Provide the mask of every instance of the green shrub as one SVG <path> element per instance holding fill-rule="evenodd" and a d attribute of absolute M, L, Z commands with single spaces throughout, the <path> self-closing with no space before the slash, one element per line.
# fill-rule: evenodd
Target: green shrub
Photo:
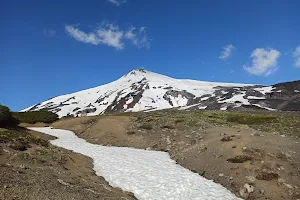
<path fill-rule="evenodd" d="M 135 131 L 128 131 L 127 133 L 128 135 L 132 135 L 135 134 Z"/>
<path fill-rule="evenodd" d="M 182 123 L 184 122 L 184 119 L 176 119 L 175 122 L 175 124 Z"/>
<path fill-rule="evenodd" d="M 28 145 L 17 142 L 14 143 L 8 146 L 11 148 L 15 150 L 22 151 L 26 151 L 28 147 Z"/>
<path fill-rule="evenodd" d="M 173 129 L 175 128 L 171 125 L 164 125 L 160 127 L 163 129 Z"/>
<path fill-rule="evenodd" d="M 153 128 L 151 124 L 143 124 L 138 127 L 142 129 L 151 130 Z"/>
<path fill-rule="evenodd" d="M 9 108 L 0 104 L 0 127 L 7 127 L 14 126 L 18 124 L 18 120 L 15 119 L 12 115 Z"/>
<path fill-rule="evenodd" d="M 256 114 L 239 114 L 233 113 L 227 116 L 227 121 L 229 122 L 233 122 L 241 124 L 253 125 L 258 124 L 263 124 L 275 121 L 278 118 L 275 116 L 266 115 Z"/>
<path fill-rule="evenodd" d="M 28 123 L 33 124 L 39 122 L 48 123 L 52 123 L 58 120 L 58 115 L 54 113 L 47 111 L 32 111 L 30 112 L 17 112 L 13 113 L 13 116 L 17 119 L 22 123 Z"/>
<path fill-rule="evenodd" d="M 232 158 L 227 159 L 228 162 L 235 163 L 243 163 L 247 161 L 249 161 L 253 159 L 254 158 L 248 155 L 239 155 L 237 156 L 236 156 Z"/>

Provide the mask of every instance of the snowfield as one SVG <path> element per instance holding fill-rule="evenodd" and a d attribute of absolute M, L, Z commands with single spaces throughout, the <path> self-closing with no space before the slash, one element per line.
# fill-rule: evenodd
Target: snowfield
<path fill-rule="evenodd" d="M 77 137 L 73 132 L 65 130 L 55 129 L 48 127 L 42 128 L 29 128 L 29 129 L 57 137 L 57 139 L 51 141 L 51 144 L 85 155 L 93 159 L 94 163 L 94 170 L 98 176 L 102 176 L 108 181 L 111 186 L 121 188 L 122 190 L 132 192 L 136 198 L 146 200 L 165 200 L 169 199 L 176 200 L 230 200 L 239 199 L 227 189 L 220 185 L 197 174 L 190 171 L 175 163 L 166 152 L 151 151 L 124 147 L 108 147 L 89 143 L 82 139 Z"/>

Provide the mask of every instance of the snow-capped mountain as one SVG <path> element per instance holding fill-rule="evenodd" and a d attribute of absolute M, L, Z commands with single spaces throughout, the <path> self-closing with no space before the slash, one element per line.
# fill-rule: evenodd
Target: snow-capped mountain
<path fill-rule="evenodd" d="M 91 116 L 105 113 L 118 112 L 127 112 L 146 111 L 175 108 L 178 109 L 211 109 L 224 110 L 242 108 L 250 108 L 272 110 L 287 110 L 291 111 L 300 110 L 300 81 L 278 84 L 271 86 L 229 83 L 206 82 L 193 80 L 184 80 L 176 79 L 166 76 L 141 69 L 137 69 L 131 71 L 117 80 L 108 84 L 70 94 L 55 97 L 43 102 L 22 110 L 25 111 L 48 110 L 57 114 L 61 117 L 68 116 L 81 116 L 86 115 Z"/>

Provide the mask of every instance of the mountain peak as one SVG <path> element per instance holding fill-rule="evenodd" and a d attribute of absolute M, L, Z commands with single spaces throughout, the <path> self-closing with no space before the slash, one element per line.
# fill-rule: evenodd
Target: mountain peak
<path fill-rule="evenodd" d="M 116 81 L 100 86 L 70 94 L 59 96 L 40 103 L 23 110 L 24 111 L 47 110 L 56 113 L 61 117 L 68 116 L 80 116 L 89 115 L 91 116 L 105 113 L 145 111 L 165 109 L 196 109 L 225 110 L 241 108 L 276 110 L 286 110 L 293 111 L 299 109 L 300 88 L 298 84 L 283 84 L 266 87 L 264 86 L 244 84 L 209 82 L 183 79 L 176 79 L 160 74 L 139 68 L 131 71 L 124 75 Z"/>
<path fill-rule="evenodd" d="M 147 72 L 146 70 L 141 68 L 137 68 L 137 69 L 132 70 L 126 74 L 125 73 L 125 77 L 129 76 L 130 75 L 135 75 L 133 76 L 144 74 L 148 73 Z"/>
<path fill-rule="evenodd" d="M 147 70 L 146 70 L 142 68 L 138 68 L 131 71 L 132 72 L 143 73 L 147 73 Z"/>
<path fill-rule="evenodd" d="M 121 80 L 132 81 L 140 81 L 143 79 L 150 81 L 157 81 L 161 82 L 174 80 L 172 78 L 161 74 L 149 71 L 141 68 L 137 68 L 137 69 L 132 70 L 120 78 Z"/>

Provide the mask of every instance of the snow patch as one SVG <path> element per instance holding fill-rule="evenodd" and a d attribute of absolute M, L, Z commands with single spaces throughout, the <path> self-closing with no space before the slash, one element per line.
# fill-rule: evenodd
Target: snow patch
<path fill-rule="evenodd" d="M 227 110 L 227 106 L 224 106 L 219 109 L 224 111 Z"/>
<path fill-rule="evenodd" d="M 259 91 L 261 93 L 265 95 L 267 93 L 271 93 L 274 88 L 273 86 L 270 86 L 266 87 L 256 88 L 253 90 Z"/>
<path fill-rule="evenodd" d="M 200 110 L 205 109 L 208 107 L 206 106 L 200 106 L 198 107 Z"/>
<path fill-rule="evenodd" d="M 238 198 L 228 190 L 219 184 L 215 183 L 211 180 L 208 180 L 196 173 L 184 168 L 171 159 L 168 153 L 164 152 L 152 151 L 122 147 L 108 147 L 89 143 L 82 139 L 77 137 L 73 132 L 65 130 L 53 129 L 49 126 L 44 128 L 29 128 L 29 129 L 57 137 L 58 139 L 50 141 L 53 145 L 65 148 L 92 158 L 94 162 L 94 170 L 98 176 L 102 176 L 108 181 L 111 186 L 120 188 L 125 191 L 133 192 L 138 199 L 147 200 L 157 199 L 166 200 L 164 199 L 189 200 L 199 199 L 208 200 L 238 200 Z"/>
<path fill-rule="evenodd" d="M 246 93 L 244 90 L 242 93 L 238 94 L 236 94 L 232 97 L 231 98 L 220 101 L 217 102 L 222 103 L 231 103 L 240 102 L 245 105 L 250 105 L 249 101 L 246 99 L 244 97 Z"/>
<path fill-rule="evenodd" d="M 211 97 L 205 97 L 201 98 L 201 101 L 204 101 L 209 99 Z"/>
<path fill-rule="evenodd" d="M 248 96 L 247 99 L 267 99 L 264 97 L 260 97 L 252 96 Z"/>
<path fill-rule="evenodd" d="M 253 105 L 267 110 L 272 111 L 278 111 L 275 109 L 269 108 L 265 106 L 263 106 L 259 104 L 253 104 Z"/>

